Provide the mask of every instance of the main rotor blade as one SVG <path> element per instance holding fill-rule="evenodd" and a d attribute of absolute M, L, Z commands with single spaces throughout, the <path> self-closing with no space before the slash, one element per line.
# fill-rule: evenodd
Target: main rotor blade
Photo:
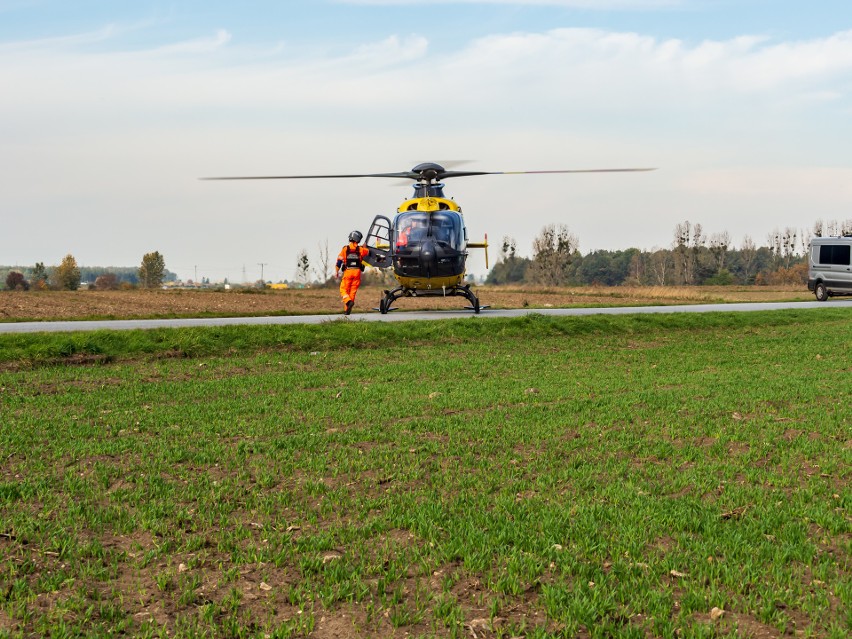
<path fill-rule="evenodd" d="M 380 178 L 387 178 L 408 179 L 417 181 L 427 179 L 426 172 L 408 171 L 399 172 L 363 174 L 294 175 L 274 176 L 243 176 L 209 177 L 199 178 L 203 180 L 268 180 L 291 179 L 330 179 L 371 177 Z M 622 172 L 639 172 L 657 170 L 654 168 L 624 168 L 602 169 L 541 170 L 535 171 L 502 171 L 498 172 L 482 171 L 450 171 L 441 169 L 433 172 L 430 179 L 439 180 L 454 177 L 460 177 L 484 175 L 544 174 Z"/>
<path fill-rule="evenodd" d="M 613 172 L 634 172 L 653 171 L 657 168 L 615 168 L 611 169 L 583 169 L 561 170 L 512 171 L 491 172 L 479 171 L 446 171 L 439 176 L 439 180 L 451 177 L 459 177 L 481 175 L 503 175 L 526 174 L 549 174 L 572 173 L 590 173 Z"/>
<path fill-rule="evenodd" d="M 401 178 L 418 179 L 420 175 L 410 172 L 381 173 L 369 174 L 343 174 L 321 175 L 297 175 L 275 176 L 250 176 L 228 177 L 210 177 L 198 178 L 202 180 L 266 180 L 289 179 L 324 179 L 347 178 L 375 177 L 388 178 Z"/>

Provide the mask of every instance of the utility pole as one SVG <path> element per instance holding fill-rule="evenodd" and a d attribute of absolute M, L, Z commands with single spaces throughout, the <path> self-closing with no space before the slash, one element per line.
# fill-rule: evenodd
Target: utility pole
<path fill-rule="evenodd" d="M 194 265 L 194 276 L 193 283 L 196 284 L 197 284 L 197 265 Z"/>
<path fill-rule="evenodd" d="M 258 263 L 258 264 L 261 268 L 261 282 L 265 282 L 263 274 L 264 266 L 269 264 L 267 263 Z"/>

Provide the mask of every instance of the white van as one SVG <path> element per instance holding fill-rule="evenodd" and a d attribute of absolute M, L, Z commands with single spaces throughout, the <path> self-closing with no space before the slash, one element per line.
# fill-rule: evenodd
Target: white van
<path fill-rule="evenodd" d="M 808 289 L 814 292 L 817 301 L 826 301 L 830 296 L 839 295 L 852 295 L 852 235 L 842 237 L 815 237 L 811 239 L 811 249 L 809 258 Z"/>

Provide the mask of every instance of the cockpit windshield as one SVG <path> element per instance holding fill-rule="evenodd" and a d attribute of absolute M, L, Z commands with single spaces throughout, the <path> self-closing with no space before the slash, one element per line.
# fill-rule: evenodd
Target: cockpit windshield
<path fill-rule="evenodd" d="M 401 248 L 418 245 L 426 239 L 430 239 L 440 246 L 458 251 L 464 250 L 464 230 L 460 214 L 452 211 L 427 212 L 423 211 L 406 211 L 396 216 L 394 223 L 394 241 L 397 248 Z"/>

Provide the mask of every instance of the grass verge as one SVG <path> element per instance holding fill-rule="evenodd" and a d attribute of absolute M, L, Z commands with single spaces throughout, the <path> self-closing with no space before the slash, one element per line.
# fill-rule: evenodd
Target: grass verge
<path fill-rule="evenodd" d="M 388 323 L 368 323 L 336 318 L 315 326 L 292 325 L 247 327 L 243 326 L 124 331 L 6 334 L 0 335 L 0 365 L 8 368 L 81 363 L 106 362 L 138 358 L 199 357 L 217 355 L 250 353 L 255 351 L 275 349 L 291 351 L 346 348 L 365 349 L 383 348 L 390 344 L 430 345 L 445 339 L 458 341 L 497 338 L 517 338 L 525 335 L 542 336 L 575 336 L 598 333 L 629 335 L 651 330 L 747 330 L 751 327 L 768 327 L 810 323 L 815 326 L 843 324 L 849 314 L 844 309 L 820 311 L 819 315 L 808 310 L 793 310 L 777 312 L 636 315 L 553 318 L 535 314 L 516 319 L 473 318 L 436 322 L 411 322 L 398 326 Z"/>

